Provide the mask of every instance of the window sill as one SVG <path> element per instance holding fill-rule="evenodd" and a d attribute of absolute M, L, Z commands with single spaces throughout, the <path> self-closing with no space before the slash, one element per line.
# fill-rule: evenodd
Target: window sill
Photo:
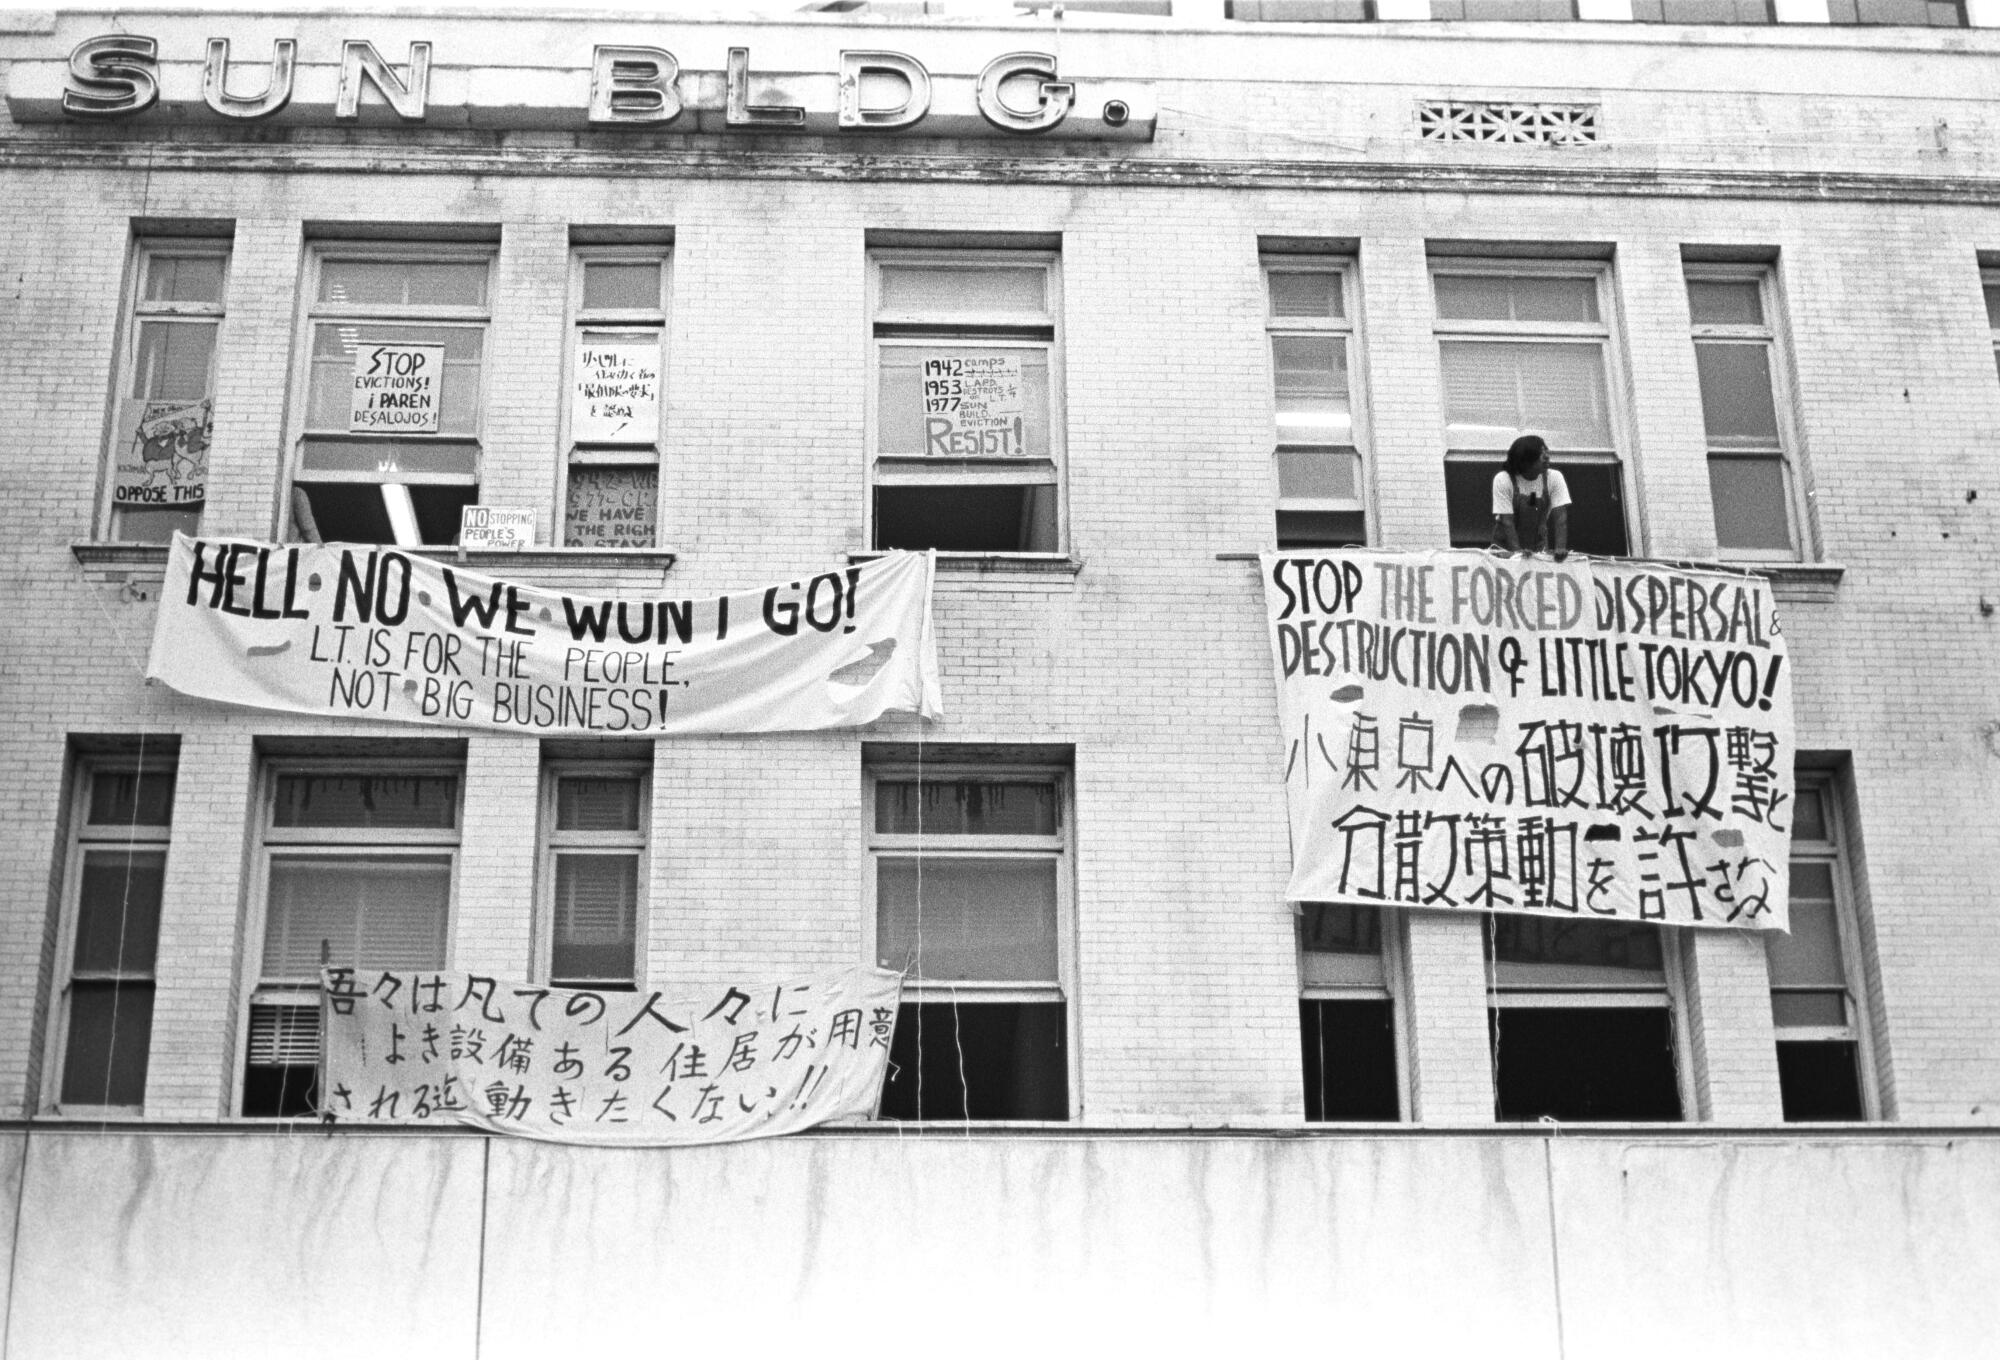
<path fill-rule="evenodd" d="M 1746 562 L 1730 564 L 1764 577 L 1772 582 L 1772 593 L 1775 599 L 1788 603 L 1832 603 L 1835 599 L 1846 569 L 1841 564 L 1826 562 L 1782 562 L 1772 563 Z"/>
<path fill-rule="evenodd" d="M 1083 568 L 1081 559 L 1065 554 L 957 552 L 937 551 L 937 569 L 941 574 L 982 576 L 992 574 L 1077 576 Z M 886 555 L 880 551 L 850 551 L 846 556 L 850 563 L 870 561 Z"/>
<path fill-rule="evenodd" d="M 614 571 L 634 569 L 654 569 L 665 573 L 677 563 L 677 554 L 670 550 L 651 548 L 573 548 L 537 547 L 518 550 L 463 550 L 450 545 L 424 545 L 400 550 L 408 553 L 454 564 L 473 566 L 488 574 L 504 575 L 509 566 L 541 570 L 565 571 L 599 569 Z"/>

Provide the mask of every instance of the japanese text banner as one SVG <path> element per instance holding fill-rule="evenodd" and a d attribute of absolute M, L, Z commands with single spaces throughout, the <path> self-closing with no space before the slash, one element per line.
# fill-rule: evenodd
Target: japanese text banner
<path fill-rule="evenodd" d="M 640 1146 L 695 1145 L 791 1133 L 833 1119 L 874 1114 L 886 1068 L 900 994 L 901 974 L 867 967 L 793 984 L 744 983 L 673 1001 L 659 993 L 597 992 L 525 985 L 462 972 L 395 972 L 325 969 L 323 1109 L 339 1122 L 452 1122 L 549 1141 Z"/>
<path fill-rule="evenodd" d="M 742 594 L 704 599 L 605 597 L 550 591 L 468 572 L 392 548 L 196 539 L 177 534 L 170 554 L 146 675 L 194 697 L 279 711 L 538 733 L 659 735 L 810 730 L 862 725 L 892 711 L 942 716 L 929 598 L 934 564 L 926 554 L 901 553 Z"/>
<path fill-rule="evenodd" d="M 1794 738 L 1789 667 L 1768 584 L 1760 578 L 1647 563 L 1511 557 L 1468 551 L 1353 552 L 1266 553 L 1261 560 L 1280 707 L 1294 866 L 1287 896 L 1294 900 L 1550 914 L 1687 925 L 1785 929 Z"/>

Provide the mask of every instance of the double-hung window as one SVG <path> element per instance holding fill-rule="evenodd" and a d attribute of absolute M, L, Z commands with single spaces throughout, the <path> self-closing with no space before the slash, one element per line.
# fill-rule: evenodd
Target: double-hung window
<path fill-rule="evenodd" d="M 1287 260 L 1266 262 L 1267 316 L 1274 386 L 1277 545 L 1282 549 L 1357 546 L 1368 542 L 1359 436 L 1351 387 L 1353 325 L 1347 301 L 1348 270 L 1338 264 Z"/>
<path fill-rule="evenodd" d="M 594 548 L 650 548 L 657 545 L 660 455 L 664 413 L 663 381 L 668 276 L 666 254 L 660 248 L 588 247 L 577 250 L 572 269 L 570 379 L 567 413 L 567 475 L 563 497 L 563 546 Z"/>
<path fill-rule="evenodd" d="M 223 318 L 229 259 L 227 241 L 146 241 L 140 244 L 120 363 L 120 377 L 112 424 L 107 498 L 111 539 L 164 543 L 177 531 L 196 533 L 206 495 L 216 379 L 216 355 Z"/>
<path fill-rule="evenodd" d="M 172 763 L 102 760 L 86 764 L 80 772 L 65 886 L 64 936 L 55 1103 L 64 1110 L 93 1107 L 142 1108 L 145 1099 L 155 987 L 155 964 L 175 781 Z"/>
<path fill-rule="evenodd" d="M 438 969 L 444 967 L 459 833 L 460 774 L 454 769 L 299 766 L 272 769 L 264 833 L 265 920 L 259 978 L 250 1006 L 243 1094 L 243 1114 L 293 1116 L 311 1113 L 317 1102 L 320 968 L 328 965 L 372 969 Z"/>
<path fill-rule="evenodd" d="M 1784 410 L 1771 274 L 1767 269 L 1711 265 L 1688 267 L 1687 285 L 1702 402 L 1717 545 L 1726 558 L 1791 560 L 1799 555 L 1797 484 Z"/>
<path fill-rule="evenodd" d="M 1985 306 L 1996 364 L 1996 369 L 2000 369 L 2000 271 L 1987 271 L 1983 277 L 1983 287 Z"/>
<path fill-rule="evenodd" d="M 598 990 L 632 989 L 638 981 L 640 930 L 646 893 L 647 780 L 642 768 L 583 763 L 552 766 L 545 775 L 543 882 L 550 985 Z"/>
<path fill-rule="evenodd" d="M 1611 391 L 1611 341 L 1604 270 L 1591 265 L 1517 262 L 1500 269 L 1484 262 L 1439 260 L 1432 266 L 1445 408 L 1446 490 L 1453 546 L 1483 547 L 1493 540 L 1492 483 L 1513 440 L 1521 434 L 1540 434 L 1552 450 L 1552 465 L 1563 473 L 1571 495 L 1568 542 L 1573 551 L 1617 557 L 1629 552 L 1623 476 Z"/>
<path fill-rule="evenodd" d="M 490 317 L 490 247 L 324 247 L 313 253 L 302 333 L 304 395 L 294 446 L 291 511 L 294 536 L 361 543 L 450 544 L 458 535 L 462 507 L 477 502 L 484 378 Z"/>
<path fill-rule="evenodd" d="M 1801 774 L 1795 790 L 1790 866 L 1789 933 L 1766 936 L 1783 1112 L 1787 1121 L 1868 1119 L 1864 1016 L 1852 963 L 1860 956 L 1833 784 L 1828 780 Z"/>
<path fill-rule="evenodd" d="M 885 1118 L 935 1120 L 1065 1120 L 1070 1110 L 1068 866 L 1061 771 L 1035 767 L 918 768 L 870 766 L 873 955 L 880 966 L 907 973 L 881 1109 Z"/>
<path fill-rule="evenodd" d="M 1675 1018 L 1670 976 L 1674 964 L 1664 929 L 1652 925 L 1495 913 L 1488 934 L 1490 1036 L 1496 1083 L 1496 1117 L 1502 1121 L 1558 1120 L 1677 1121 L 1683 1116 L 1675 1052 Z"/>
<path fill-rule="evenodd" d="M 1306 1120 L 1311 1121 L 1395 1121 L 1403 1104 L 1390 965 L 1385 954 L 1385 914 L 1379 909 L 1355 905 L 1304 903 L 1298 919 L 1301 972 L 1301 1036 Z"/>
<path fill-rule="evenodd" d="M 1057 260 L 1050 254 L 1011 252 L 881 252 L 872 256 L 874 356 L 871 540 L 873 547 L 989 553 L 1057 553 L 1062 545 L 1060 493 L 1064 461 L 1057 317 L 1061 309 Z"/>

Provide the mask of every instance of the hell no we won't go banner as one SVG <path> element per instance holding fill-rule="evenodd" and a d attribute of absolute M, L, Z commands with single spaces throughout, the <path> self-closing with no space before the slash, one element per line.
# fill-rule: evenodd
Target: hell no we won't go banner
<path fill-rule="evenodd" d="M 1261 559 L 1285 747 L 1285 778 L 1293 847 L 1290 900 L 1522 913 L 1733 928 L 1786 929 L 1794 734 L 1789 664 L 1767 581 L 1724 572 L 1641 563 L 1514 557 L 1467 551 L 1267 553 Z"/>
<path fill-rule="evenodd" d="M 396 549 L 345 544 L 289 545 L 174 536 L 146 674 L 192 697 L 290 713 L 547 734 L 661 735 L 812 730 L 862 725 L 892 711 L 942 716 L 930 605 L 934 560 L 905 551 L 751 592 L 705 599 L 608 597 L 557 592 L 489 577 Z"/>
<path fill-rule="evenodd" d="M 332 968 L 323 971 L 322 1111 L 338 1123 L 455 1123 L 547 1141 L 635 1146 L 698 1145 L 786 1134 L 839 1118 L 875 1114 L 894 1032 L 902 975 L 870 967 L 784 984 L 740 982 L 672 1001 L 661 993 L 593 992 L 510 983 L 466 972 L 405 972 Z"/>

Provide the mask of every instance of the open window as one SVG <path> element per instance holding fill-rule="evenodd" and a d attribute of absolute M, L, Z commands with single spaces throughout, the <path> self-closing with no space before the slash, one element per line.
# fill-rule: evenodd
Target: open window
<path fill-rule="evenodd" d="M 404 761 L 397 766 L 309 763 L 275 766 L 268 772 L 263 843 L 265 905 L 261 965 L 249 1009 L 242 1107 L 245 1116 L 306 1116 L 318 1106 L 320 970 L 327 965 L 372 969 L 442 969 L 446 960 L 459 831 L 460 774 L 457 769 L 426 768 Z"/>
<path fill-rule="evenodd" d="M 640 974 L 640 953 L 647 884 L 646 838 L 650 817 L 647 774 L 642 764 L 566 761 L 549 765 L 544 773 L 542 881 L 548 981 L 554 986 L 602 991 L 634 989 Z"/>
<path fill-rule="evenodd" d="M 463 507 L 477 502 L 493 251 L 483 247 L 326 245 L 312 252 L 300 338 L 302 395 L 294 442 L 291 523 L 295 538 L 402 545 L 449 544 L 457 539 Z"/>
<path fill-rule="evenodd" d="M 1611 340 L 1606 270 L 1587 263 L 1437 259 L 1432 268 L 1446 420 L 1445 479 L 1452 545 L 1483 548 L 1493 540 L 1492 485 L 1514 438 L 1535 433 L 1549 442 L 1552 467 L 1562 472 L 1570 492 L 1569 545 L 1574 552 L 1619 557 L 1630 552 L 1624 479 L 1610 385 Z"/>
<path fill-rule="evenodd" d="M 163 755 L 89 758 L 78 769 L 64 885 L 53 1100 L 65 1114 L 87 1109 L 141 1110 L 145 1099 L 155 992 L 155 967 L 175 785 L 172 752 Z"/>
<path fill-rule="evenodd" d="M 1717 546 L 1723 556 L 1734 559 L 1795 560 L 1800 556 L 1799 482 L 1788 415 L 1771 270 L 1760 266 L 1690 265 L 1686 277 L 1702 402 Z"/>
<path fill-rule="evenodd" d="M 1304 902 L 1297 917 L 1301 965 L 1301 1037 L 1306 1121 L 1395 1121 L 1401 1117 L 1403 1081 L 1399 1069 L 1399 1046 L 1390 966 L 1385 949 L 1388 922 L 1382 910 L 1363 906 Z"/>
<path fill-rule="evenodd" d="M 1033 252 L 884 252 L 871 255 L 875 348 L 871 541 L 874 549 L 935 549 L 950 552 L 1055 554 L 1062 549 L 1061 508 L 1063 445 L 1057 317 L 1060 313 L 1059 272 L 1055 256 Z"/>
<path fill-rule="evenodd" d="M 1488 935 L 1490 1037 L 1496 1082 L 1496 1119 L 1525 1122 L 1546 1117 L 1567 1121 L 1676 1121 L 1682 1118 L 1667 935 L 1661 926 L 1512 914 L 1494 914 Z"/>
<path fill-rule="evenodd" d="M 562 543 L 568 548 L 652 548 L 658 544 L 660 445 L 664 432 L 664 371 L 668 276 L 666 251 L 660 247 L 578 247 L 572 262 L 570 376 L 566 405 L 567 473 L 563 494 Z"/>
<path fill-rule="evenodd" d="M 1066 1120 L 1070 1113 L 1069 909 L 1063 775 L 1056 769 L 1021 766 L 917 767 L 883 764 L 868 767 L 874 900 L 873 955 L 879 965 L 907 973 L 881 1109 L 883 1118 L 914 1120 Z"/>
<path fill-rule="evenodd" d="M 1349 271 L 1344 262 L 1316 261 L 1308 257 L 1276 257 L 1266 260 L 1267 319 L 1274 386 L 1277 547 L 1284 550 L 1366 545 L 1368 537 L 1360 440 L 1351 380 L 1354 330 L 1348 298 Z"/>
<path fill-rule="evenodd" d="M 227 240 L 141 240 L 121 347 L 109 449 L 107 498 L 109 537 L 120 541 L 167 542 L 175 532 L 196 533 L 206 496 L 216 383 L 216 357 L 224 313 L 230 254 Z"/>

